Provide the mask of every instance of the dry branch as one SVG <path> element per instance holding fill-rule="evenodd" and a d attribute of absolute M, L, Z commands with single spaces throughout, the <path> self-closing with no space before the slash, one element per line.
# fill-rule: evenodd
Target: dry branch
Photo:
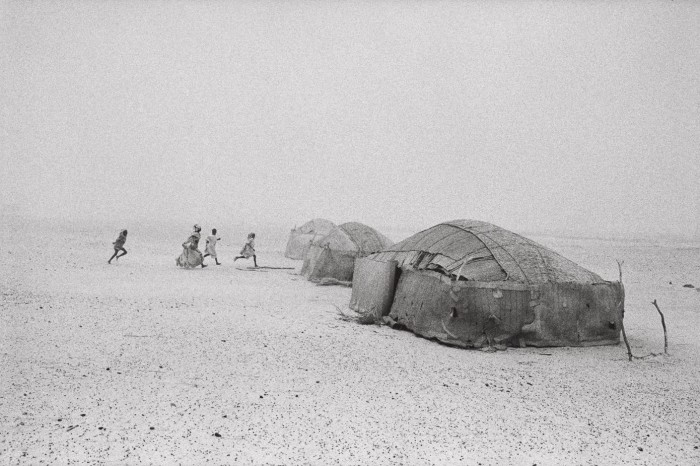
<path fill-rule="evenodd" d="M 627 348 L 628 356 L 630 362 L 634 357 L 632 353 L 631 348 L 628 341 L 624 325 L 624 304 L 625 292 L 624 285 L 622 279 L 622 266 L 625 261 L 616 260 L 618 266 L 619 276 L 619 280 L 622 292 L 622 296 L 620 302 L 618 303 L 618 307 L 620 310 L 620 316 L 621 330 L 625 344 Z"/>
<path fill-rule="evenodd" d="M 667 350 L 668 346 L 667 339 L 667 331 L 665 323 L 665 319 L 663 313 L 661 312 L 656 300 L 656 298 L 652 303 L 656 308 L 661 317 L 661 321 L 664 333 L 664 354 L 668 354 Z"/>
<path fill-rule="evenodd" d="M 380 325 L 382 324 L 381 320 L 376 317 L 374 313 L 370 312 L 364 313 L 357 313 L 355 316 L 344 313 L 340 307 L 334 304 L 332 304 L 337 310 L 340 315 L 340 319 L 344 321 L 350 322 L 354 322 L 363 325 Z"/>
<path fill-rule="evenodd" d="M 625 262 L 617 260 L 619 275 L 619 280 L 622 291 L 622 298 L 618 304 L 621 314 L 621 329 L 624 341 L 626 345 L 629 361 L 636 359 L 643 359 L 654 356 L 658 356 L 662 353 L 653 353 L 643 356 L 637 356 L 633 355 L 626 334 L 624 326 L 624 304 L 625 292 L 624 285 L 622 281 L 622 266 Z M 665 354 L 666 352 L 666 329 L 663 315 L 656 304 L 656 299 L 653 303 L 657 308 L 662 318 L 662 324 L 664 328 L 665 344 Z"/>
<path fill-rule="evenodd" d="M 624 326 L 622 323 L 621 327 L 623 338 L 627 348 L 628 356 L 630 362 L 634 358 L 636 357 L 632 354 L 631 350 L 626 334 Z"/>

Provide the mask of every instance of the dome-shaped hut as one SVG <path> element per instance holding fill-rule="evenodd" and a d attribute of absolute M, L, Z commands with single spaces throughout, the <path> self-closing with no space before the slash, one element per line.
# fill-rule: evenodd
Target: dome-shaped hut
<path fill-rule="evenodd" d="M 305 257 L 312 242 L 320 240 L 335 228 L 335 224 L 329 220 L 318 218 L 309 221 L 297 228 L 291 230 L 286 247 L 285 253 L 285 257 L 297 260 L 303 260 Z"/>
<path fill-rule="evenodd" d="M 352 281 L 355 259 L 383 250 L 393 244 L 390 240 L 373 228 L 358 222 L 348 222 L 336 227 L 326 236 L 311 245 L 305 258 L 301 273 L 310 280 L 314 281 L 326 278 L 332 278 L 342 281 Z"/>
<path fill-rule="evenodd" d="M 491 224 L 472 220 L 458 220 L 440 224 L 418 233 L 392 246 L 358 261 L 356 265 L 351 307 L 356 310 L 373 312 L 391 324 L 406 328 L 419 335 L 462 347 L 479 347 L 503 344 L 525 346 L 584 346 L 619 343 L 624 295 L 620 282 L 607 281 L 538 243 Z"/>

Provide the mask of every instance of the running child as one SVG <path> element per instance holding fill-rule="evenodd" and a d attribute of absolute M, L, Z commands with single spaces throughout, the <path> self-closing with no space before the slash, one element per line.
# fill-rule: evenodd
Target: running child
<path fill-rule="evenodd" d="M 217 241 L 221 240 L 221 238 L 217 237 L 217 230 L 212 228 L 212 234 L 206 238 L 206 244 L 205 253 L 203 256 L 203 258 L 210 256 L 214 258 L 217 266 L 222 264 L 218 260 L 216 251 L 216 247 Z"/>
<path fill-rule="evenodd" d="M 127 238 L 127 234 L 128 234 L 127 230 L 122 230 L 119 235 L 116 241 L 113 242 L 114 248 L 114 253 L 110 259 L 108 260 L 108 264 L 111 264 L 111 260 L 120 258 L 127 254 L 127 250 L 123 247 Z M 119 252 L 123 252 L 122 253 L 118 255 Z"/>
<path fill-rule="evenodd" d="M 239 253 L 241 255 L 234 257 L 234 262 L 239 259 L 248 258 L 252 257 L 254 261 L 254 266 L 258 267 L 256 259 L 255 248 L 255 233 L 250 233 L 247 238 L 247 242 Z"/>

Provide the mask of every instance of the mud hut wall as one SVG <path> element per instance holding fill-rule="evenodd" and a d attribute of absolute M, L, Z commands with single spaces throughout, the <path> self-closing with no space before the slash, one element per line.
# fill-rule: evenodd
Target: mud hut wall
<path fill-rule="evenodd" d="M 359 258 L 355 260 L 350 308 L 362 313 L 370 313 L 379 318 L 389 314 L 393 300 L 397 274 L 397 261 L 384 262 L 365 258 Z"/>
<path fill-rule="evenodd" d="M 619 304 L 623 298 L 622 285 L 618 282 L 606 282 L 591 285 L 587 287 L 586 306 L 582 308 L 578 320 L 578 332 L 584 341 L 593 341 L 602 344 L 619 344 L 623 317 Z"/>
<path fill-rule="evenodd" d="M 284 254 L 285 257 L 292 259 L 298 259 L 299 253 L 297 249 L 297 245 L 295 241 L 299 236 L 293 229 L 289 235 Z"/>
<path fill-rule="evenodd" d="M 493 343 L 507 343 L 516 344 L 522 327 L 534 320 L 534 313 L 530 307 L 530 292 L 528 287 L 517 284 L 503 283 L 486 283 L 464 282 L 468 285 L 446 280 L 438 274 L 404 270 L 399 278 L 389 316 L 396 323 L 424 337 L 433 338 L 448 344 L 464 347 L 481 347 L 490 339 Z"/>
<path fill-rule="evenodd" d="M 535 313 L 535 320 L 523 328 L 522 335 L 524 343 L 530 346 L 587 346 L 619 343 L 622 316 L 618 307 L 621 296 L 621 288 L 618 282 L 604 282 L 595 284 L 577 283 L 552 283 L 539 285 L 532 293 L 532 306 Z"/>
<path fill-rule="evenodd" d="M 352 281 L 356 254 L 351 252 L 339 251 L 335 251 L 329 248 L 312 245 L 309 249 L 307 256 L 309 260 L 308 267 L 302 270 L 303 274 L 311 281 L 317 281 L 326 278 L 334 278 L 341 281 Z"/>
<path fill-rule="evenodd" d="M 314 245 L 310 245 L 304 260 L 301 271 L 301 274 L 307 278 L 309 278 L 311 272 L 315 269 L 320 257 L 324 250 L 324 248 Z"/>
<path fill-rule="evenodd" d="M 303 260 L 305 257 L 311 243 L 315 236 L 314 234 L 305 234 L 292 231 L 290 234 L 285 251 L 285 257 L 296 260 Z"/>
<path fill-rule="evenodd" d="M 340 281 L 353 281 L 354 266 L 356 257 L 355 253 L 351 253 L 342 251 L 334 251 L 331 249 L 325 249 L 318 261 L 315 273 L 313 279 L 334 278 Z"/>

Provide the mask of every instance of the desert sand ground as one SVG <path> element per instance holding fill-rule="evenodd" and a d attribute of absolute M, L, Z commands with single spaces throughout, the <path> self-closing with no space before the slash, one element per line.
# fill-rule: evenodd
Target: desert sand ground
<path fill-rule="evenodd" d="M 656 298 L 667 319 L 670 354 L 628 362 L 624 345 L 586 348 L 523 348 L 491 353 L 449 347 L 383 326 L 364 326 L 340 319 L 336 306 L 347 310 L 351 289 L 316 286 L 297 275 L 301 263 L 283 258 L 284 235 L 258 237 L 260 265 L 289 266 L 297 269 L 250 271 L 251 262 L 231 262 L 248 232 L 219 230 L 227 239 L 218 247 L 223 266 L 182 271 L 173 263 L 190 228 L 184 224 L 178 236 L 132 226 L 126 246 L 130 253 L 115 266 L 106 264 L 118 226 L 101 231 L 26 221 L 3 222 L 0 255 L 0 464 L 475 464 L 555 465 L 562 464 L 700 464 L 700 292 L 682 285 L 700 286 L 700 249 L 697 244 L 532 237 L 608 279 L 617 279 L 616 258 L 623 259 L 627 293 L 626 326 L 634 352 L 639 355 L 663 351 L 663 335 L 658 314 L 650 303 Z"/>

